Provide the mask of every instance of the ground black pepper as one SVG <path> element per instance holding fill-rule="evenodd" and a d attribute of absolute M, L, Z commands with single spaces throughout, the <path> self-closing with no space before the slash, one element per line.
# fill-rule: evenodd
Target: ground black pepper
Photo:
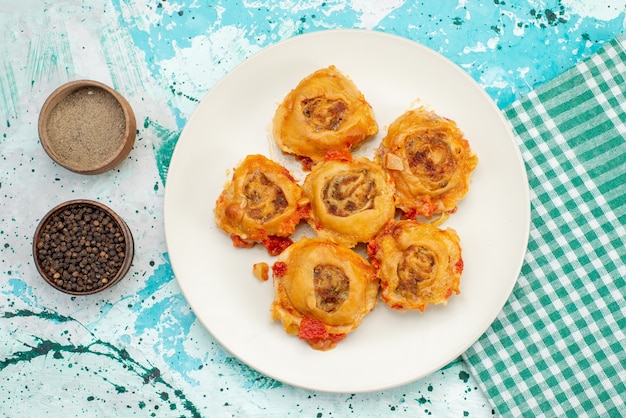
<path fill-rule="evenodd" d="M 119 224 L 100 208 L 86 204 L 77 203 L 65 207 L 52 215 L 42 227 L 35 248 L 35 255 L 43 273 L 47 279 L 58 287 L 73 292 L 91 292 L 104 286 L 113 280 L 122 267 L 126 252 L 126 244 L 123 231 Z"/>
<path fill-rule="evenodd" d="M 95 87 L 83 87 L 71 93 L 57 104 L 51 111 L 48 119 L 47 126 L 49 145 L 61 162 L 80 169 L 88 169 L 99 165 L 113 157 L 124 141 L 125 117 L 123 108 L 113 95 L 103 89 Z"/>

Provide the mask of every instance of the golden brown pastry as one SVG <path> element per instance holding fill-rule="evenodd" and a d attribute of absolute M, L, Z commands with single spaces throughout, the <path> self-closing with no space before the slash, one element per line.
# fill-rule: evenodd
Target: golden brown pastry
<path fill-rule="evenodd" d="M 369 242 L 395 214 L 394 187 L 390 177 L 379 164 L 363 157 L 352 157 L 348 154 L 341 159 L 335 160 L 326 160 L 315 165 L 304 181 L 303 190 L 311 205 L 308 221 L 318 236 L 351 248 L 360 242 Z"/>
<path fill-rule="evenodd" d="M 420 216 L 429 218 L 435 215 L 447 215 L 456 211 L 458 201 L 466 195 L 470 181 L 470 176 L 477 164 L 478 160 L 471 150 L 467 141 L 455 122 L 423 108 L 408 111 L 396 119 L 390 126 L 377 151 L 376 159 L 390 174 L 395 182 L 398 208 L 409 218 Z"/>
<path fill-rule="evenodd" d="M 257 243 L 262 243 L 271 255 L 276 255 L 293 242 L 289 238 L 302 218 L 306 217 L 308 212 L 308 202 L 303 198 L 302 189 L 286 168 L 262 155 L 248 155 L 234 171 L 232 178 L 225 186 L 216 203 L 215 212 L 216 225 L 229 234 L 235 247 L 250 247 Z"/>
<path fill-rule="evenodd" d="M 427 305 L 445 303 L 453 293 L 459 294 L 460 279 L 463 269 L 463 263 L 459 237 L 453 229 L 440 229 L 427 223 L 421 223 L 414 220 L 390 221 L 380 234 L 368 244 L 368 255 L 382 285 L 381 300 L 390 307 L 397 310 L 416 310 L 424 311 Z"/>
<path fill-rule="evenodd" d="M 376 306 L 379 283 L 369 262 L 363 257 L 348 248 L 317 238 L 302 238 L 286 249 L 272 266 L 275 294 L 271 309 L 272 320 L 279 320 L 288 334 L 297 335 L 314 349 L 321 350 L 332 349 L 351 332 L 359 326 L 364 316 Z"/>
<path fill-rule="evenodd" d="M 277 109 L 273 121 L 273 138 L 283 152 L 310 159 L 314 162 L 323 160 L 329 151 L 341 151 L 354 149 L 378 132 L 378 126 L 374 118 L 373 109 L 353 82 L 336 69 L 335 65 L 314 72 L 302 80 L 294 89 L 289 92 Z"/>

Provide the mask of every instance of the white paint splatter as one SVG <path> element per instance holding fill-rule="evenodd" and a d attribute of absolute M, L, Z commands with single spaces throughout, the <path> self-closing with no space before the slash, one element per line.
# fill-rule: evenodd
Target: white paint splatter
<path fill-rule="evenodd" d="M 277 34 L 278 32 L 279 39 L 286 39 L 292 36 L 297 32 L 298 28 L 298 23 L 293 19 L 289 17 L 285 17 L 287 18 L 280 19 L 280 23 L 277 29 Z"/>
<path fill-rule="evenodd" d="M 395 9 L 400 7 L 406 2 L 402 0 L 388 0 L 384 2 L 377 0 L 351 0 L 351 8 L 355 11 L 361 13 L 361 27 L 368 29 L 373 29 L 384 18 Z"/>
<path fill-rule="evenodd" d="M 340 4 L 344 2 L 336 2 L 336 4 L 326 4 L 326 0 L 283 0 L 279 2 L 274 0 L 244 0 L 243 4 L 246 9 L 258 9 L 263 8 L 272 9 L 277 8 L 283 11 L 293 14 L 304 12 L 318 11 L 327 14 L 329 10 L 333 11 L 345 9 L 345 4 Z"/>
<path fill-rule="evenodd" d="M 566 7 L 571 9 L 572 12 L 583 17 L 589 17 L 605 21 L 612 20 L 616 18 L 626 10 L 625 4 L 623 0 L 562 0 L 562 4 Z"/>
<path fill-rule="evenodd" d="M 503 89 L 507 88 L 509 84 L 507 80 L 507 72 L 501 68 L 496 67 L 492 68 L 487 68 L 483 74 L 480 78 L 480 84 L 485 87 L 489 87 L 499 89 Z"/>
<path fill-rule="evenodd" d="M 530 69 L 529 67 L 518 67 L 517 70 L 518 73 L 521 78 L 525 78 L 526 74 L 528 74 L 528 73 Z"/>
<path fill-rule="evenodd" d="M 261 48 L 250 43 L 245 36 L 244 29 L 233 26 L 225 26 L 207 36 L 202 34 L 191 39 L 191 46 L 181 47 L 177 42 L 173 42 L 175 57 L 160 62 L 162 70 L 161 74 L 164 78 L 167 85 L 186 85 L 185 91 L 207 92 L 214 85 L 227 73 L 244 60 Z M 189 100 L 183 96 L 174 96 L 171 103 L 182 112 L 180 113 L 188 118 L 198 104 Z M 206 66 L 207 61 L 221 65 Z"/>
<path fill-rule="evenodd" d="M 528 81 L 526 77 L 529 72 L 530 72 L 530 68 L 528 67 L 518 67 L 517 70 L 518 75 L 519 79 L 522 79 L 526 85 L 530 88 L 532 88 L 531 84 Z"/>
<path fill-rule="evenodd" d="M 468 46 L 464 47 L 463 52 L 464 54 L 468 54 L 474 52 L 486 52 L 486 47 L 482 42 L 478 42 L 473 46 Z"/>

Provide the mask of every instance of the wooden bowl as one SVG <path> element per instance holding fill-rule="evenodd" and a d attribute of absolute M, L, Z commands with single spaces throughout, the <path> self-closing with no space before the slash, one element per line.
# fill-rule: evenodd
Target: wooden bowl
<path fill-rule="evenodd" d="M 136 136 L 136 120 L 133 110 L 125 98 L 112 88 L 100 82 L 89 80 L 76 80 L 60 86 L 44 102 L 39 116 L 38 129 L 40 141 L 45 151 L 56 163 L 73 172 L 90 175 L 103 173 L 119 165 L 129 154 L 134 144 Z"/>
<path fill-rule="evenodd" d="M 128 226 L 118 214 L 104 204 L 90 200 L 71 200 L 55 206 L 43 217 L 35 231 L 32 250 L 36 268 L 47 283 L 56 289 L 71 295 L 89 295 L 108 289 L 120 281 L 129 271 L 134 255 L 134 242 L 132 234 Z"/>

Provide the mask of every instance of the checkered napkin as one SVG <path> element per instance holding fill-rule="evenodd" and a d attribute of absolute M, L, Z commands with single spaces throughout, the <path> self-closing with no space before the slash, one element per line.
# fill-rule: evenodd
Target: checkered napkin
<path fill-rule="evenodd" d="M 527 169 L 531 191 L 531 227 L 528 247 L 520 277 L 506 305 L 488 331 L 463 356 L 483 390 L 499 413 L 506 416 L 626 417 L 626 56 L 626 37 L 621 35 L 592 56 L 531 93 L 504 110 L 519 144 Z"/>

